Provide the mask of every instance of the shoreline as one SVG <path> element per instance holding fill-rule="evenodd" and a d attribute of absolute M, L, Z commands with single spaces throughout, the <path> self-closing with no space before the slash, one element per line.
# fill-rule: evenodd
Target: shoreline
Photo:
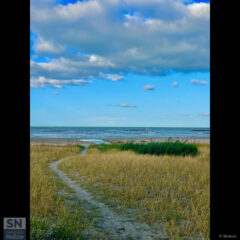
<path fill-rule="evenodd" d="M 88 143 L 90 145 L 95 144 L 87 141 L 83 141 L 76 139 L 71 139 L 65 138 L 61 139 L 53 138 L 30 138 L 30 145 L 57 145 L 61 146 L 66 145 L 79 145 Z"/>
<path fill-rule="evenodd" d="M 108 141 L 112 143 L 122 142 L 124 143 L 128 141 L 132 141 L 136 143 L 146 142 L 144 143 L 151 142 L 166 142 L 170 139 L 167 137 L 160 137 L 158 138 L 126 138 L 122 139 L 118 138 L 114 139 L 104 139 L 104 141 Z M 187 141 L 187 143 L 205 143 L 210 144 L 210 138 L 193 138 L 175 137 L 170 137 L 171 141 L 174 141 L 172 142 L 179 140 L 177 141 L 183 142 Z"/>
<path fill-rule="evenodd" d="M 83 141 L 76 139 L 70 139 L 66 138 L 62 139 L 38 138 L 30 138 L 30 145 L 78 145 L 86 143 L 90 144 L 90 145 L 95 143 L 88 141 Z M 144 137 L 146 138 L 102 138 L 101 140 L 110 143 L 114 143 L 121 142 L 126 143 L 124 142 L 132 141 L 136 143 L 145 142 L 166 142 L 170 139 L 166 137 L 154 138 L 150 138 Z M 210 139 L 209 137 L 205 138 L 192 138 L 176 137 L 172 137 L 171 140 L 174 141 L 178 140 L 181 142 L 187 141 L 187 143 L 201 143 L 210 144 Z M 94 139 L 96 140 L 100 140 L 101 139 Z"/>

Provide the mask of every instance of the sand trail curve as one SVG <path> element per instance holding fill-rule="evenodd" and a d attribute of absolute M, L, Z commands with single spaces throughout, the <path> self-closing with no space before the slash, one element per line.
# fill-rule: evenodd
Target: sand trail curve
<path fill-rule="evenodd" d="M 49 163 L 50 168 L 58 175 L 63 182 L 75 192 L 75 196 L 80 200 L 88 201 L 86 202 L 92 206 L 90 207 L 96 207 L 99 211 L 101 215 L 101 227 L 109 233 L 109 239 L 115 239 L 119 240 L 124 239 L 138 239 L 142 240 L 161 239 L 166 239 L 168 238 L 162 229 L 162 225 L 158 225 L 158 229 L 153 230 L 146 224 L 135 222 L 133 218 L 119 216 L 119 215 L 115 213 L 103 203 L 96 200 L 92 198 L 91 194 L 82 188 L 78 185 L 63 172 L 58 169 L 58 164 L 64 159 L 62 159 Z M 90 144 L 85 144 L 80 144 L 86 147 L 79 153 L 82 155 L 86 155 L 87 149 Z"/>

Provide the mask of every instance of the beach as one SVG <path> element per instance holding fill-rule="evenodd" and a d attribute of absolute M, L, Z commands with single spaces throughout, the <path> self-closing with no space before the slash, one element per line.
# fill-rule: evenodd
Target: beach
<path fill-rule="evenodd" d="M 102 140 L 97 139 L 91 139 L 82 141 L 77 139 L 61 138 L 57 138 L 53 139 L 49 138 L 31 138 L 30 140 L 30 144 L 33 145 L 79 145 L 83 144 L 87 142 L 90 144 L 94 144 L 94 140 L 97 141 L 95 142 L 102 141 L 108 143 L 126 142 L 131 141 L 138 143 L 136 142 L 168 142 L 169 138 L 164 137 L 160 138 L 112 138 L 100 139 Z M 210 144 L 210 138 L 184 138 L 172 137 L 174 138 L 170 138 L 172 140 L 170 141 L 175 141 L 179 140 L 180 142 L 195 143 L 201 143 Z"/>
<path fill-rule="evenodd" d="M 31 138 L 30 141 L 30 145 L 57 145 L 61 146 L 70 145 L 79 145 L 84 144 L 88 141 L 82 141 L 75 139 L 66 139 L 68 138 L 62 139 L 56 139 L 44 138 L 38 139 L 40 138 Z M 89 143 L 89 142 L 87 143 L 92 144 L 94 143 Z"/>

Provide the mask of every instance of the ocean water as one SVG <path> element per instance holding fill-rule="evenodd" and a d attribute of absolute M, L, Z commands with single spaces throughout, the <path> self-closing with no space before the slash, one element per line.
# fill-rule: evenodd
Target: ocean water
<path fill-rule="evenodd" d="M 53 138 L 51 139 L 59 138 L 64 138 L 93 141 L 96 142 L 96 140 L 100 142 L 104 139 L 121 138 L 148 138 L 171 137 L 198 138 L 210 138 L 210 128 L 174 128 L 152 127 L 30 127 L 30 138 Z"/>

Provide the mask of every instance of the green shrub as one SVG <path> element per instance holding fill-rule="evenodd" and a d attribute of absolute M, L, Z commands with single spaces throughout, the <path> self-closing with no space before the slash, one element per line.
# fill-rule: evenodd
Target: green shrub
<path fill-rule="evenodd" d="M 138 143 L 133 143 L 131 142 L 123 144 L 110 144 L 108 145 L 104 144 L 92 146 L 94 148 L 96 148 L 102 151 L 106 151 L 112 149 L 118 149 L 124 151 L 132 150 L 133 151 L 140 154 L 165 155 L 163 154 L 172 155 L 179 155 L 183 156 L 190 155 L 194 156 L 198 154 L 198 149 L 196 145 L 192 144 L 182 143 L 178 141 L 174 142 L 168 141 L 169 142 L 164 142 Z"/>
<path fill-rule="evenodd" d="M 89 149 L 93 149 L 93 148 L 103 151 L 105 151 L 113 149 L 117 149 L 121 150 L 120 148 L 122 144 L 116 143 L 112 143 L 114 144 L 105 144 L 91 145 L 90 144 Z"/>
<path fill-rule="evenodd" d="M 121 145 L 120 149 L 124 151 L 128 150 L 132 150 L 137 153 L 144 154 L 162 155 L 166 154 L 171 155 L 183 155 L 181 156 L 189 155 L 193 155 L 193 156 L 197 155 L 198 151 L 197 146 L 193 144 L 189 144 L 178 142 L 164 142 L 160 143 L 156 142 L 150 142 L 152 143 L 144 144 L 140 144 L 128 143 Z"/>

